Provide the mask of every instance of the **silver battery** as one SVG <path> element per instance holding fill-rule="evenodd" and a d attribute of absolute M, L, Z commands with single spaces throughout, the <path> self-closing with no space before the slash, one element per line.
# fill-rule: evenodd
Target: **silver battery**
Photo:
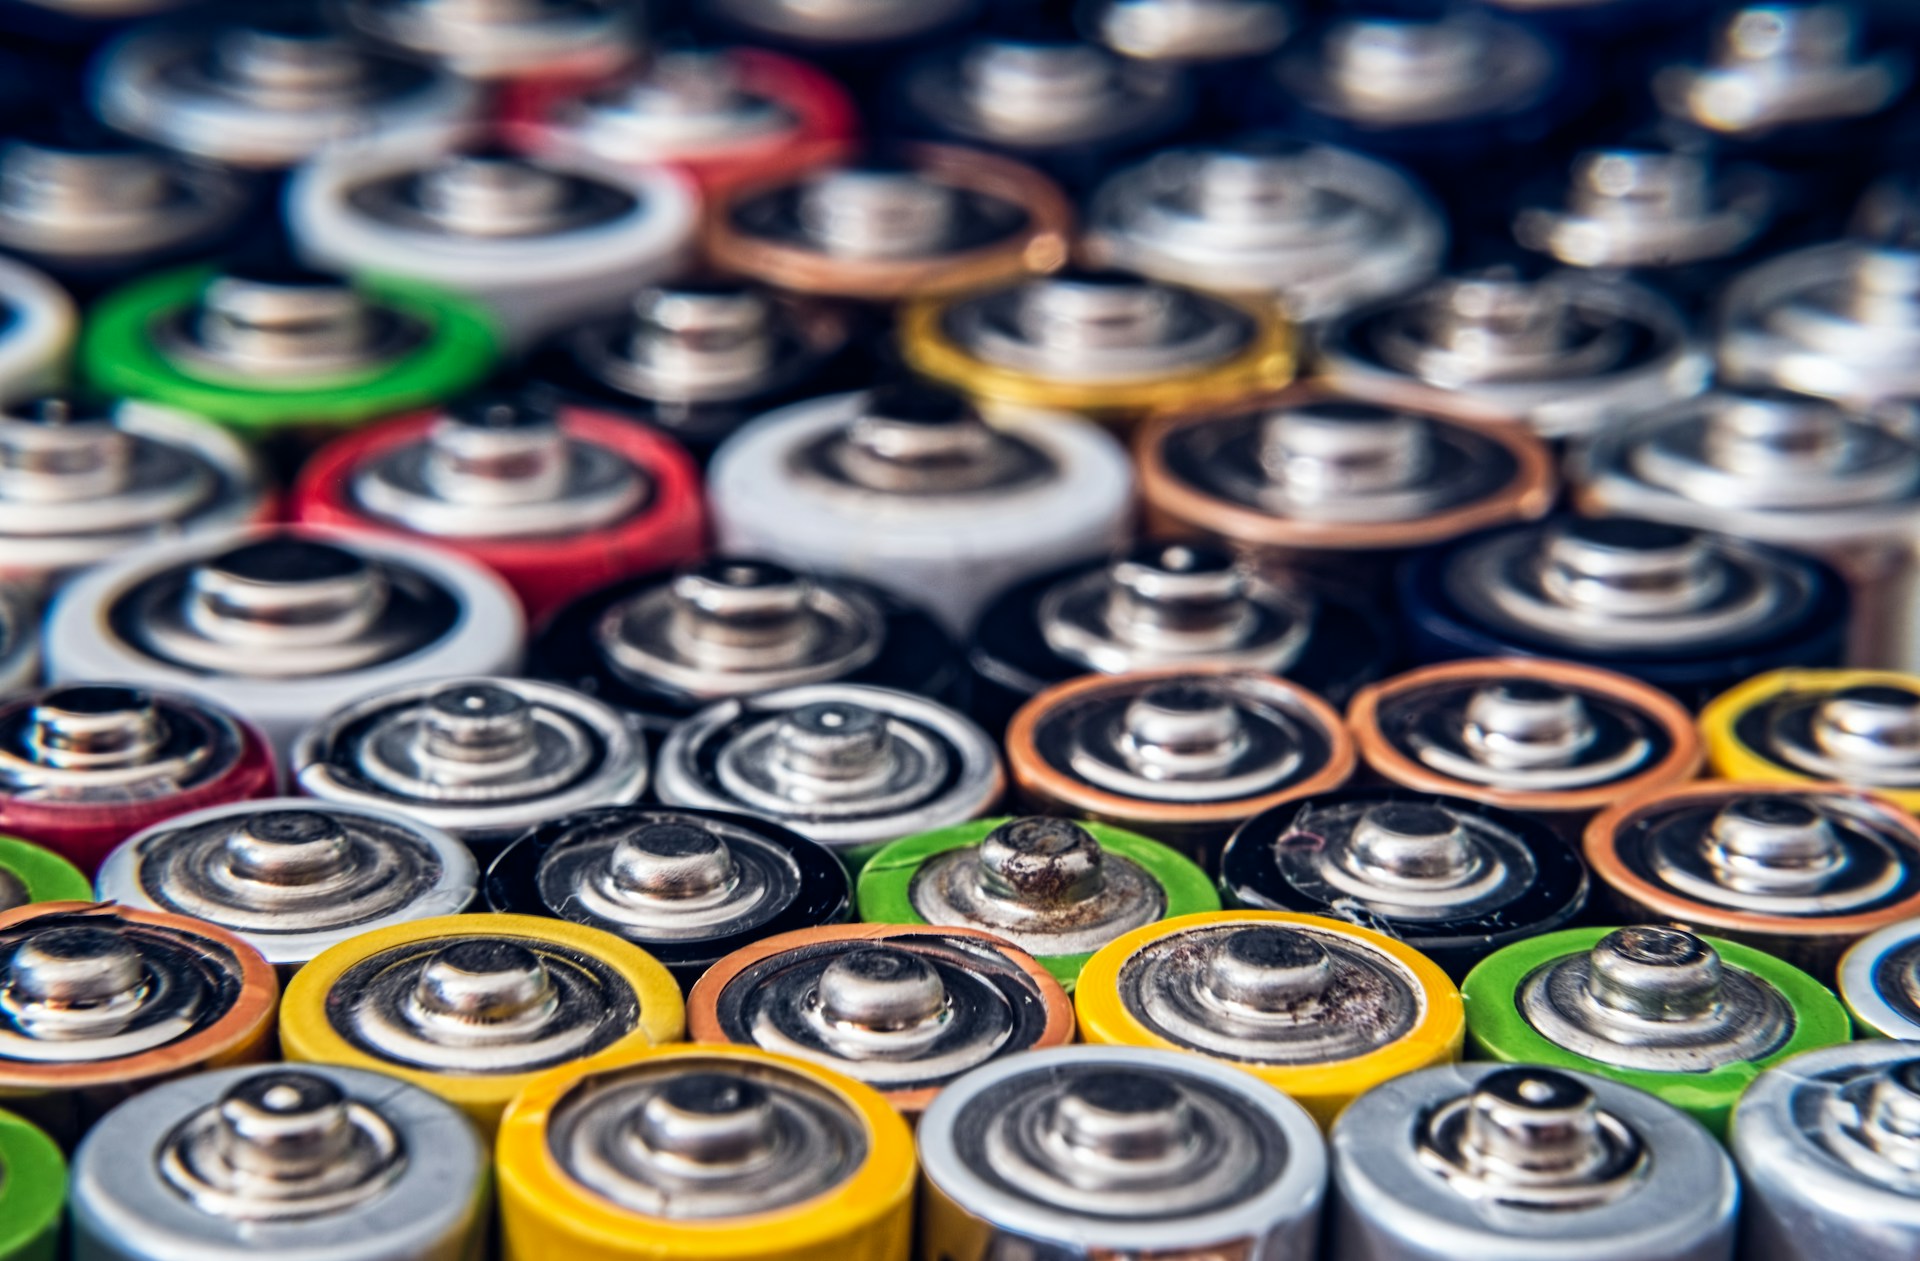
<path fill-rule="evenodd" d="M 1705 528 L 1818 555 L 1846 575 L 1854 595 L 1849 664 L 1903 669 L 1920 667 L 1920 629 L 1915 616 L 1916 545 L 1920 545 L 1920 446 L 1870 416 L 1800 396 L 1759 389 L 1716 392 L 1602 432 L 1577 459 L 1574 472 L 1583 506 L 1593 510 Z"/>
<path fill-rule="evenodd" d="M 141 803 L 213 787 L 236 771 L 250 752 L 258 759 L 258 745 L 229 713 L 192 696 L 125 685 L 80 683 L 53 687 L 18 700 L 0 727 L 0 794 L 26 801 L 41 801 L 83 808 L 89 804 L 138 811 Z"/>
<path fill-rule="evenodd" d="M 1547 438 L 1583 438 L 1610 424 L 1695 395 L 1706 387 L 1711 365 L 1673 304 L 1649 289 L 1622 279 L 1568 270 L 1530 279 L 1499 267 L 1441 279 L 1405 298 L 1354 312 L 1325 328 L 1321 340 L 1321 372 L 1327 386 L 1339 392 L 1391 402 L 1422 395 L 1456 396 L 1478 411 L 1524 420 Z"/>
<path fill-rule="evenodd" d="M 842 0 L 820 3 L 816 0 L 710 0 L 711 16 L 763 40 L 790 41 L 830 52 L 917 38 L 962 18 L 974 9 L 976 0 Z"/>
<path fill-rule="evenodd" d="M 1864 1041 L 1806 1052 L 1760 1075 L 1744 1093 L 1733 1116 L 1730 1144 L 1743 1181 L 1742 1257 L 1747 1261 L 1899 1261 L 1920 1251 L 1920 1052 L 1910 1044 Z"/>
<path fill-rule="evenodd" d="M 465 910 L 476 894 L 479 872 L 469 849 L 447 833 L 390 811 L 283 798 L 218 806 L 181 815 L 137 833 L 108 856 L 95 882 L 98 899 L 193 917 L 229 930 L 284 970 L 300 967 L 325 949 L 365 932 Z"/>
<path fill-rule="evenodd" d="M 1000 798 L 1005 778 L 996 744 L 972 720 L 935 702 L 898 690 L 830 682 L 717 702 L 673 727 L 659 753 L 655 792 L 668 805 L 750 813 L 775 820 L 835 850 L 872 845 L 978 818 Z"/>
<path fill-rule="evenodd" d="M 1891 682 L 1839 687 L 1798 687 L 1785 690 L 1737 715 L 1732 733 L 1740 742 L 1771 761 L 1818 780 L 1904 792 L 1920 789 L 1920 679 L 1907 686 Z"/>
<path fill-rule="evenodd" d="M 1181 63 L 1205 63 L 1262 57 L 1278 48 L 1294 29 L 1293 15 L 1280 0 L 1095 0 L 1081 7 L 1081 27 L 1091 36 L 1122 55 L 1146 61 Z"/>
<path fill-rule="evenodd" d="M 1649 1094 L 1596 1076 L 1540 1067 L 1472 1064 L 1429 1068 L 1378 1085 L 1349 1105 L 1330 1136 L 1333 1191 L 1326 1261 L 1523 1261 L 1576 1256 L 1593 1261 L 1732 1261 L 1737 1193 L 1734 1169 L 1722 1148 L 1697 1121 Z"/>
<path fill-rule="evenodd" d="M 1705 155 L 1682 148 L 1616 146 L 1585 151 L 1576 157 L 1563 196 L 1557 204 L 1528 206 L 1514 220 L 1514 235 L 1521 245 L 1570 267 L 1615 270 L 1661 270 L 1726 259 L 1749 247 L 1772 222 L 1779 190 L 1763 168 L 1737 165 L 1717 171 Z"/>
<path fill-rule="evenodd" d="M 95 68 L 94 106 L 109 125 L 183 153 L 233 167 L 275 169 L 291 167 L 334 145 L 389 134 L 452 134 L 478 106 L 475 91 L 457 79 L 369 49 L 321 26 L 166 23 L 136 30 L 106 50 Z"/>
<path fill-rule="evenodd" d="M 376 1073 L 345 1068 L 303 1065 L 228 1069 L 168 1082 L 119 1106 L 94 1128 L 74 1156 L 70 1194 L 74 1261 L 235 1261 L 269 1254 L 304 1261 L 464 1261 L 478 1254 L 487 1231 L 489 1153 L 461 1111 L 425 1090 Z"/>
<path fill-rule="evenodd" d="M 713 49 L 666 49 L 623 78 L 557 104 L 539 126 L 538 136 L 564 153 L 592 155 L 606 161 L 628 164 L 668 161 L 695 161 L 742 146 L 771 142 L 792 132 L 798 121 L 785 101 L 744 84 L 739 68 L 725 51 Z"/>
<path fill-rule="evenodd" d="M 1185 105 L 1184 84 L 1173 72 L 1149 63 L 1125 60 L 1095 43 L 986 37 L 972 39 L 913 68 L 906 76 L 903 95 L 908 105 L 942 133 L 976 144 L 1030 151 L 1069 153 L 1083 145 L 1091 150 L 1119 139 L 1157 135 L 1179 120 Z"/>
<path fill-rule="evenodd" d="M 148 540 L 222 532 L 247 524 L 263 511 L 263 471 L 245 445 L 208 420 L 133 400 L 102 407 L 57 394 L 0 406 L 0 574 L 45 585 L 71 571 L 113 557 Z"/>
<path fill-rule="evenodd" d="M 304 734 L 295 747 L 290 768 L 302 792 L 329 802 L 397 812 L 473 844 L 505 841 L 542 822 L 592 806 L 625 804 L 639 799 L 648 785 L 645 739 L 617 711 L 597 700 L 556 684 L 491 676 L 435 681 L 382 690 L 331 713 Z"/>
<path fill-rule="evenodd" d="M 1180 1261 L 1230 1257 L 1245 1261 L 1312 1261 L 1327 1177 L 1325 1145 L 1314 1122 L 1300 1106 L 1242 1071 L 1166 1050 L 1078 1045 L 1042 1050 L 980 1067 L 945 1088 L 924 1114 L 917 1130 L 922 1172 L 922 1234 L 926 1255 L 948 1261 L 1043 1258 L 1055 1261 L 1146 1255 Z"/>
<path fill-rule="evenodd" d="M 1340 147 L 1295 142 L 1174 149 L 1112 176 L 1098 189 L 1090 208 L 1084 248 L 1099 263 L 1215 292 L 1274 294 L 1295 321 L 1321 321 L 1410 289 L 1434 275 L 1448 239 L 1444 217 L 1426 192 L 1392 167 Z M 1115 4 L 1110 12 L 1143 6 Z"/>
<path fill-rule="evenodd" d="M 603 74 L 639 53 L 640 6 L 632 0 L 427 0 L 336 0 L 334 7 L 352 31 L 408 55 L 426 58 L 461 76 L 478 80 Z"/>
<path fill-rule="evenodd" d="M 1838 992 L 1848 1007 L 1860 1035 L 1920 1042 L 1920 920 L 1908 920 L 1892 924 L 1856 942 L 1842 958 L 1838 971 Z"/>

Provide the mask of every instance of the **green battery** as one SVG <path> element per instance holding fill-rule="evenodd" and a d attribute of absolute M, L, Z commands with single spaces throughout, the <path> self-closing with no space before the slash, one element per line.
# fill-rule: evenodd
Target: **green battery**
<path fill-rule="evenodd" d="M 0 910 L 41 902 L 62 901 L 91 901 L 95 895 L 91 883 L 79 869 L 55 853 L 15 837 L 0 835 Z"/>
<path fill-rule="evenodd" d="M 995 934 L 1028 951 L 1070 991 L 1091 954 L 1120 935 L 1159 920 L 1219 909 L 1218 894 L 1202 869 L 1176 851 L 1149 838 L 1108 825 L 1050 817 L 990 818 L 910 836 L 883 847 L 860 872 L 856 894 L 859 917 L 869 923 L 978 928 Z"/>
<path fill-rule="evenodd" d="M 67 1166 L 55 1142 L 35 1126 L 12 1114 L 0 1110 L 0 1261 L 55 1261 L 67 1190 Z"/>
<path fill-rule="evenodd" d="M 1598 1074 L 1662 1097 L 1724 1137 L 1730 1111 L 1745 1087 L 1764 1069 L 1797 1053 L 1847 1041 L 1851 1035 L 1850 1020 L 1842 1003 L 1810 975 L 1763 952 L 1729 941 L 1658 926 L 1568 929 L 1507 946 L 1476 965 L 1463 982 L 1470 1057 L 1558 1067 Z"/>

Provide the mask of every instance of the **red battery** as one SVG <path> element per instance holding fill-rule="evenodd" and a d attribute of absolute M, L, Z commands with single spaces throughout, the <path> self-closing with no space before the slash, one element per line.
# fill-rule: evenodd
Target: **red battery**
<path fill-rule="evenodd" d="M 344 527 L 423 539 L 455 551 L 494 571 L 514 589 L 533 623 L 578 596 L 618 580 L 684 564 L 700 556 L 706 540 L 706 514 L 697 467 L 684 449 L 658 430 L 604 413 L 511 395 L 475 397 L 443 413 L 412 416 L 342 437 L 321 449 L 306 464 L 291 497 L 292 520 L 305 524 Z"/>

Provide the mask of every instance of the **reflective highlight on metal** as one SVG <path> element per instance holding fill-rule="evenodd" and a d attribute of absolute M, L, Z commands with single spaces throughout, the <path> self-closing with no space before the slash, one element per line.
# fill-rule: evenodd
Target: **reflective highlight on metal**
<path fill-rule="evenodd" d="M 1152 62 L 1205 63 L 1264 56 L 1280 46 L 1295 27 L 1289 7 L 1275 0 L 1096 0 L 1080 7 L 1080 26 L 1097 40 L 1125 56 Z"/>
<path fill-rule="evenodd" d="M 483 0 L 479 3 L 439 0 L 346 0 L 338 7 L 351 31 L 414 57 L 426 59 L 467 78 L 489 81 L 544 75 L 590 77 L 605 74 L 638 54 L 641 33 L 638 12 L 617 0 Z"/>
<path fill-rule="evenodd" d="M 1523 207 L 1513 222 L 1514 237 L 1525 248 L 1549 256 L 1565 266 L 1585 269 L 1642 270 L 1656 277 L 1687 266 L 1733 260 L 1756 242 L 1772 223 L 1781 196 L 1775 181 L 1760 167 L 1737 165 L 1718 167 L 1706 153 L 1678 145 L 1671 147 L 1622 145 L 1585 150 L 1575 158 L 1563 194 L 1556 203 Z"/>
<path fill-rule="evenodd" d="M 1890 1038 L 1903 1041 L 1920 1041 L 1920 919 L 1909 919 L 1890 924 L 1853 944 L 1842 957 L 1838 969 L 1836 989 L 1850 1011 L 1860 1036 Z"/>
<path fill-rule="evenodd" d="M 0 402 L 28 398 L 60 387 L 68 376 L 67 361 L 73 348 L 80 319 L 73 300 L 48 275 L 0 257 Z"/>
<path fill-rule="evenodd" d="M 1801 784 L 1832 781 L 1875 792 L 1911 811 L 1920 804 L 1920 675 L 1888 671 L 1780 670 L 1749 679 L 1714 699 L 1701 713 L 1700 725 L 1713 771 L 1723 778 L 1778 784 Z"/>

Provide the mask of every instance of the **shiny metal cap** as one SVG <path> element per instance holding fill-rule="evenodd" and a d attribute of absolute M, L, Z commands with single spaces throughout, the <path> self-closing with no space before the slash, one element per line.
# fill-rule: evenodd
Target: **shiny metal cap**
<path fill-rule="evenodd" d="M 1068 41 L 986 37 L 976 38 L 915 68 L 906 79 L 906 101 L 944 132 L 975 142 L 1034 149 L 1063 149 L 1135 134 L 1175 121 L 1183 103 L 1180 80 L 1158 66 L 1126 61 L 1098 45 Z"/>
<path fill-rule="evenodd" d="M 535 159 L 489 149 L 453 151 L 410 168 L 383 171 L 345 187 L 342 194 L 354 214 L 395 230 L 473 242 L 519 242 L 589 232 L 635 213 L 636 197 L 627 190 L 579 171 L 546 165 Z"/>
<path fill-rule="evenodd" d="M 1716 46 L 1706 64 L 1667 66 L 1654 75 L 1653 96 L 1668 115 L 1716 133 L 1741 137 L 1762 135 L 1781 127 L 1839 121 L 1873 115 L 1893 102 L 1911 80 L 1911 59 L 1895 51 L 1864 56 L 1859 48 L 1858 7 L 1845 3 L 1750 3 L 1735 10 L 1718 30 Z"/>
<path fill-rule="evenodd" d="M 1355 936 L 1324 931 L 1307 924 L 1249 923 L 1209 923 L 1166 934 L 1142 946 L 1125 960 L 1119 971 L 1120 998 L 1130 1016 L 1156 1036 L 1177 1047 L 1217 1058 L 1266 1066 L 1331 1064 L 1368 1054 L 1405 1037 L 1425 1016 L 1426 1000 L 1418 982 L 1397 959 Z"/>
<path fill-rule="evenodd" d="M 732 225 L 756 243 L 805 252 L 806 256 L 850 264 L 870 264 L 925 259 L 983 249 L 1005 242 L 1032 225 L 1028 209 L 1000 192 L 963 182 L 954 164 L 873 162 L 828 164 L 803 174 L 795 180 L 733 204 Z"/>
<path fill-rule="evenodd" d="M 337 943 L 380 927 L 464 911 L 475 895 L 479 872 L 468 848 L 444 832 L 394 813 L 285 798 L 220 806 L 176 817 L 137 834 L 107 857 L 96 884 L 100 899 L 161 910 L 213 923 L 243 938 L 275 964 L 297 966 Z"/>
<path fill-rule="evenodd" d="M 1294 27 L 1288 7 L 1276 0 L 1097 0 L 1087 11 L 1083 24 L 1095 38 L 1122 55 L 1147 61 L 1194 62 L 1233 60 L 1264 55 L 1279 47 Z"/>
<path fill-rule="evenodd" d="M 1554 54 L 1540 39 L 1518 24 L 1495 20 L 1467 9 L 1432 17 L 1356 16 L 1335 21 L 1313 44 L 1283 52 L 1277 73 L 1291 95 L 1317 112 L 1374 128 L 1420 126 L 1521 113 L 1544 97 L 1557 70 Z"/>
<path fill-rule="evenodd" d="M 356 382 L 413 352 L 430 334 L 422 322 L 358 290 L 345 277 L 288 268 L 247 269 L 233 266 L 210 280 L 197 302 L 162 317 L 151 330 L 157 350 L 188 374 L 218 383 L 257 389 L 311 388 L 329 382 Z"/>
<path fill-rule="evenodd" d="M 1406 290 L 1434 274 L 1447 234 L 1440 211 L 1417 185 L 1393 169 L 1350 151 L 1329 146 L 1257 139 L 1214 147 L 1171 150 L 1113 176 L 1097 192 L 1087 226 L 1089 251 L 1103 263 L 1198 288 L 1226 292 L 1270 291 L 1279 295 L 1295 320 L 1321 320 Z M 1190 8 L 1194 0 L 1159 1 L 1158 8 Z"/>
<path fill-rule="evenodd" d="M 793 40 L 827 49 L 910 39 L 962 17 L 973 8 L 971 0 L 712 0 L 714 15 L 763 37 Z"/>
<path fill-rule="evenodd" d="M 784 102 L 743 84 L 738 68 L 723 50 L 677 49 L 662 52 L 632 73 L 558 106 L 549 121 L 569 147 L 613 162 L 696 160 L 706 154 L 739 145 L 773 140 L 793 129 L 797 121 Z"/>
<path fill-rule="evenodd" d="M 1527 207 L 1514 220 L 1514 235 L 1521 245 L 1572 267 L 1618 269 L 1677 267 L 1731 257 L 1750 245 L 1772 220 L 1778 193 L 1772 179 L 1757 167 L 1735 167 L 1718 172 L 1704 155 L 1683 149 L 1621 146 L 1584 151 L 1575 159 L 1563 199 L 1556 205 Z"/>
<path fill-rule="evenodd" d="M 415 55 L 430 57 L 456 73 L 479 79 L 503 78 L 556 68 L 564 72 L 585 63 L 596 68 L 633 54 L 640 35 L 639 8 L 625 0 L 342 0 L 338 8 L 354 31 Z"/>
<path fill-rule="evenodd" d="M 1581 1210 L 1637 1194 L 1653 1174 L 1654 1156 L 1629 1121 L 1604 1109 L 1594 1092 L 1577 1076 L 1544 1068 L 1512 1067 L 1497 1069 L 1479 1080 L 1470 1093 L 1448 1101 L 1421 1121 L 1417 1136 L 1421 1158 L 1463 1199 L 1535 1210 Z"/>
<path fill-rule="evenodd" d="M 750 813 L 777 820 L 828 846 L 847 846 L 890 840 L 977 818 L 1000 797 L 1004 781 L 998 749 L 979 727 L 952 709 L 904 692 L 851 684 L 821 684 L 715 703 L 676 726 L 659 752 L 656 792 L 665 804 Z"/>
<path fill-rule="evenodd" d="M 1045 817 L 1014 818 L 989 833 L 979 844 L 946 851 L 925 861 L 913 875 L 908 895 L 915 912 L 929 924 L 977 928 L 998 934 L 1037 957 L 1089 953 L 1124 933 L 1164 917 L 1167 893 L 1148 871 L 1130 859 L 1104 850 L 1090 832 L 1069 820 Z"/>
<path fill-rule="evenodd" d="M 210 167 L 194 165 L 164 151 L 140 149 L 118 141 L 15 138 L 0 145 L 0 245 L 18 253 L 90 266 L 165 252 L 211 237 L 239 215 L 246 199 L 232 176 Z"/>
<path fill-rule="evenodd" d="M 644 739 L 614 710 L 600 701 L 554 684 L 492 677 L 436 681 L 379 693 L 335 711 L 301 738 L 292 759 L 302 791 L 327 801 L 395 811 L 463 837 L 510 835 L 581 808 L 632 801 L 644 792 L 648 777 Z"/>
<path fill-rule="evenodd" d="M 75 804 L 139 801 L 176 795 L 219 781 L 238 765 L 250 741 L 234 717 L 189 698 L 130 686 L 83 684 L 57 687 L 14 701 L 0 716 L 0 791 L 11 797 Z"/>
<path fill-rule="evenodd" d="M 878 501 L 907 498 L 980 496 L 984 508 L 1004 497 L 1059 480 L 1061 472 L 1052 453 L 1014 431 L 990 425 L 964 396 L 929 383 L 907 381 L 879 386 L 860 395 L 847 423 L 827 430 L 790 454 L 793 473 L 826 485 L 835 493 Z"/>
<path fill-rule="evenodd" d="M 711 1222 L 791 1209 L 842 1186 L 867 1159 L 870 1141 L 862 1117 L 839 1098 L 800 1071 L 769 1063 L 735 1058 L 684 1056 L 593 1073 L 556 1104 L 548 1121 L 548 1147 L 561 1169 L 575 1181 L 624 1211 L 656 1219 Z"/>
<path fill-rule="evenodd" d="M 1691 933 L 1667 927 L 1639 926 L 1612 931 L 1588 952 L 1567 955 L 1540 968 L 1523 980 L 1515 1000 L 1529 1026 L 1554 1044 L 1580 1056 L 1622 1069 L 1664 1073 L 1694 1073 L 1761 1058 L 1784 1046 L 1795 1028 L 1795 1012 L 1788 998 L 1759 976 L 1725 965 L 1713 947 Z"/>
<path fill-rule="evenodd" d="M 1850 1226 L 1872 1243 L 1905 1244 L 1920 1230 L 1920 1054 L 1910 1044 L 1866 1041 L 1809 1051 L 1762 1075 L 1741 1101 L 1736 1117 L 1734 1148 L 1744 1173 L 1759 1178 L 1767 1203 L 1783 1188 L 1834 1206 L 1833 1195 Z"/>

